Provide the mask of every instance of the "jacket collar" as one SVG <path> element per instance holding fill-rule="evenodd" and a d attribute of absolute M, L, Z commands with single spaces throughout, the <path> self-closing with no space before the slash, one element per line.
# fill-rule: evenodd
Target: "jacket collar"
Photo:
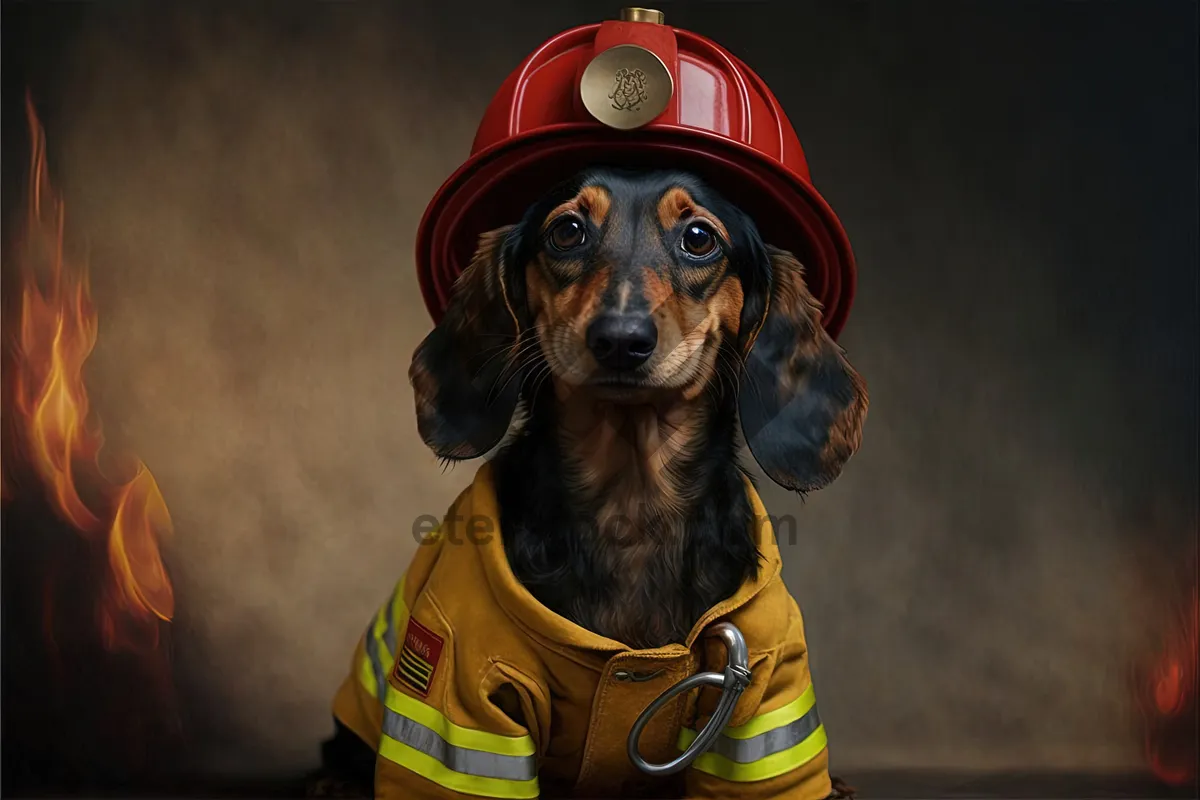
<path fill-rule="evenodd" d="M 499 525 L 500 516 L 495 492 L 492 463 L 486 462 L 479 468 L 466 498 L 466 518 L 485 522 L 490 534 L 473 544 L 481 561 L 492 595 L 508 615 L 524 627 L 559 644 L 571 648 L 615 653 L 633 651 L 627 645 L 592 632 L 559 615 L 542 604 L 517 580 L 506 557 Z M 656 649 L 664 654 L 688 651 L 705 628 L 747 604 L 778 577 L 781 569 L 781 559 L 771 523 L 754 486 L 747 477 L 746 485 L 758 531 L 754 533 L 762 559 L 757 577 L 744 583 L 734 595 L 713 607 L 700 618 L 689 634 L 684 648 L 676 644 Z"/>

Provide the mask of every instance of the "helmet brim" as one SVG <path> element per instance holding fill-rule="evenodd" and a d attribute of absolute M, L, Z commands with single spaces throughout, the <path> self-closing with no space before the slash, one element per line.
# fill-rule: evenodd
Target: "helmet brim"
<path fill-rule="evenodd" d="M 752 217 L 766 243 L 791 252 L 805 265 L 805 282 L 823 306 L 823 326 L 835 340 L 846 322 L 856 288 L 856 266 L 848 238 L 836 215 L 812 185 L 777 161 L 745 145 L 699 129 L 660 125 L 632 132 L 617 132 L 595 124 L 572 123 L 545 127 L 513 138 L 473 155 L 440 188 L 427 208 L 418 229 L 416 263 L 420 286 L 428 310 L 435 323 L 441 321 L 455 281 L 470 260 L 482 233 L 519 221 L 525 209 L 550 188 L 587 167 L 599 165 L 684 170 L 697 175 Z"/>

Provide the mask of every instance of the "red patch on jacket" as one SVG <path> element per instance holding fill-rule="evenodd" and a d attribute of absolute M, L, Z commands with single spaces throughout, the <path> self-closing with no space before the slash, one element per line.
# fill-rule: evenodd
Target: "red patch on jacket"
<path fill-rule="evenodd" d="M 410 617 L 400 651 L 393 672 L 396 679 L 402 684 L 424 697 L 428 695 L 430 687 L 442 650 L 444 642 L 443 638 Z"/>

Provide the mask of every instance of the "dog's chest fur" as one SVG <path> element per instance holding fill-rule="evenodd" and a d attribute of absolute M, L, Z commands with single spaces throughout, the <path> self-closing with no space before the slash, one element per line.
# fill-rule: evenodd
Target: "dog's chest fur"
<path fill-rule="evenodd" d="M 755 528 L 742 474 L 736 463 L 733 430 L 710 405 L 661 411 L 564 403 L 547 414 L 549 403 L 532 416 L 522 432 L 497 456 L 497 488 L 506 553 L 517 578 L 548 608 L 591 631 L 640 649 L 683 641 L 702 613 L 732 594 L 757 568 L 757 550 L 750 532 Z"/>

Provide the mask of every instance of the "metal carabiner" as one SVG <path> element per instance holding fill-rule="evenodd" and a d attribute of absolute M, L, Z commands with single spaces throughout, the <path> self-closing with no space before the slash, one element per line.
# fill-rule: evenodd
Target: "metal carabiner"
<path fill-rule="evenodd" d="M 634 765 L 644 773 L 656 777 L 674 774 L 684 769 L 711 747 L 712 743 L 729 722 L 739 698 L 750 682 L 749 656 L 745 639 L 737 627 L 728 622 L 720 622 L 708 629 L 706 636 L 720 637 L 725 644 L 727 659 L 724 672 L 701 672 L 684 679 L 667 690 L 650 704 L 636 720 L 627 740 L 627 753 Z M 640 756 L 639 745 L 641 733 L 652 717 L 679 694 L 702 685 L 722 687 L 722 696 L 708 722 L 693 741 L 680 756 L 664 764 L 651 764 Z"/>

